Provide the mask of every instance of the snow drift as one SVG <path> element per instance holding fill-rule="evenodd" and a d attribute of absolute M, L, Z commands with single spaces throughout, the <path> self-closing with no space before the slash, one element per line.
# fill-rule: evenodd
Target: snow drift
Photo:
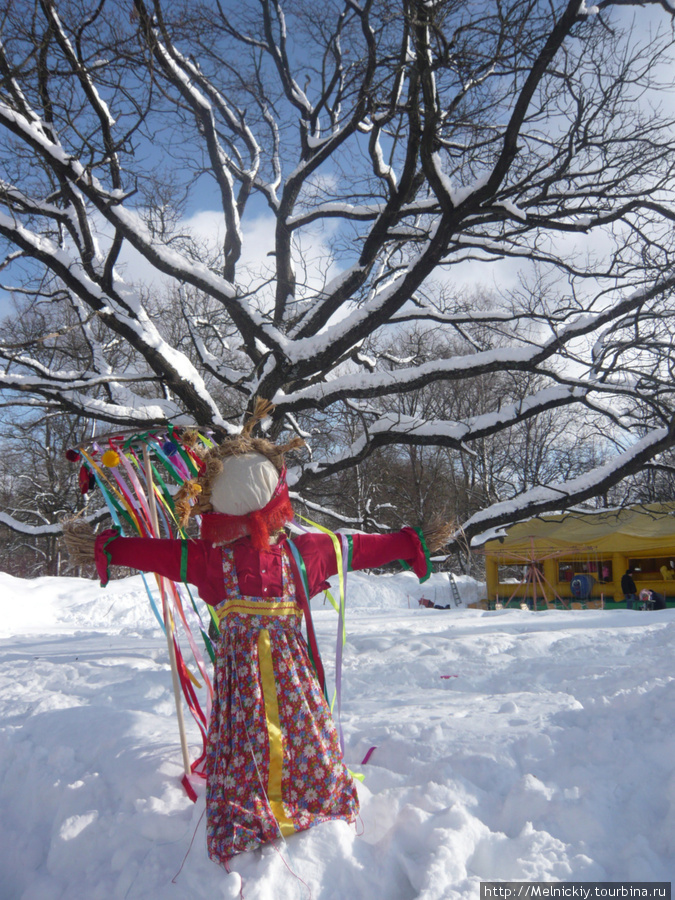
<path fill-rule="evenodd" d="M 575 881 L 669 881 L 675 868 L 675 659 L 673 653 L 675 611 L 497 611 L 421 609 L 417 602 L 422 595 L 449 604 L 447 580 L 439 575 L 421 587 L 411 575 L 349 576 L 348 639 L 344 657 L 342 718 L 348 765 L 364 775 L 358 828 L 333 822 L 233 860 L 230 874 L 209 861 L 205 850 L 203 789 L 193 805 L 180 786 L 181 765 L 166 648 L 138 576 L 102 589 L 86 580 L 53 578 L 24 581 L 0 574 L 0 900 L 194 900 L 245 896 L 247 900 L 369 898 L 443 900 L 478 898 L 480 881 L 517 880 Z M 318 601 L 314 618 L 328 670 L 334 653 L 337 616 Z M 466 578 L 459 585 L 465 602 L 477 598 L 478 587 Z M 198 731 L 189 720 L 191 749 L 198 750 Z M 370 747 L 376 747 L 366 766 L 360 764 Z"/>

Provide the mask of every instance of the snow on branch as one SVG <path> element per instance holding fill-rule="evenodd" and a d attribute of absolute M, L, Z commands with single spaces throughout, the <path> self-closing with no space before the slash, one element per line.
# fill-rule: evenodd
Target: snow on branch
<path fill-rule="evenodd" d="M 544 513 L 551 512 L 584 502 L 601 494 L 627 476 L 639 470 L 643 464 L 662 451 L 669 449 L 675 442 L 675 421 L 668 427 L 655 429 L 612 458 L 609 462 L 566 482 L 554 483 L 533 488 L 510 500 L 495 504 L 474 514 L 463 524 L 463 531 L 468 538 L 473 538 L 490 529 Z"/>
<path fill-rule="evenodd" d="M 0 511 L 0 523 L 17 533 L 34 537 L 45 536 L 56 536 L 61 535 L 63 530 L 61 524 L 41 525 L 31 525 L 21 521 L 6 513 Z M 105 507 L 87 515 L 84 520 L 93 524 L 100 522 L 109 516 L 109 511 Z"/>
<path fill-rule="evenodd" d="M 586 396 L 587 388 L 572 386 L 554 385 L 542 389 L 516 403 L 503 404 L 497 411 L 469 417 L 462 421 L 445 421 L 415 417 L 393 412 L 382 414 L 369 423 L 364 434 L 338 453 L 309 465 L 307 469 L 321 476 L 326 477 L 353 465 L 372 453 L 376 448 L 395 444 L 452 448 L 464 452 L 472 443 L 503 431 L 547 411 L 582 400 Z"/>

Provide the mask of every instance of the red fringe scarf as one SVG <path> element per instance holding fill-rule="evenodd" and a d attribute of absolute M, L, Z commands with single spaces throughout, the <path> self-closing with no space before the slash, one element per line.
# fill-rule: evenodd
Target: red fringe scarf
<path fill-rule="evenodd" d="M 271 499 L 262 509 L 238 516 L 215 512 L 202 514 L 200 536 L 214 544 L 229 543 L 247 535 L 251 535 L 251 540 L 255 549 L 261 551 L 269 548 L 270 535 L 281 529 L 285 524 L 293 519 L 294 513 L 290 502 L 284 469 L 281 473 L 278 484 Z"/>

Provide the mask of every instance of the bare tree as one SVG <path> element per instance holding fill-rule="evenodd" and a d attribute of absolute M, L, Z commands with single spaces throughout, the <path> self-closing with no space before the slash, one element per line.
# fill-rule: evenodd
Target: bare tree
<path fill-rule="evenodd" d="M 672 367 L 675 133 L 662 89 L 672 81 L 672 1 L 542 2 L 538 0 L 328 0 L 320 14 L 304 0 L 244 0 L 239 4 L 88 0 L 6 0 L 2 6 L 0 62 L 0 230 L 4 284 L 21 308 L 47 306 L 52 330 L 39 344 L 7 339 L 0 345 L 1 383 L 7 407 L 38 405 L 129 427 L 191 421 L 231 433 L 255 394 L 276 402 L 274 434 L 285 428 L 308 431 L 313 418 L 336 416 L 342 404 L 358 411 L 365 428 L 349 446 L 328 448 L 296 475 L 298 492 L 358 464 L 382 446 L 440 447 L 462 452 L 563 407 L 592 412 L 618 442 L 614 457 L 582 477 L 555 477 L 491 506 L 465 523 L 467 533 L 595 496 L 654 459 L 675 442 Z M 454 420 L 393 412 L 381 400 L 432 385 L 453 385 L 494 373 L 527 377 L 531 389 L 518 399 Z M 470 263 L 478 281 L 491 261 L 527 262 L 538 278 L 488 308 L 472 308 L 453 287 L 455 267 Z M 373 335 L 391 335 L 412 322 L 463 336 L 462 353 L 420 363 L 367 351 Z M 218 207 L 209 236 L 187 227 L 197 210 Z M 271 246 L 261 246 L 261 233 L 270 221 Z"/>
<path fill-rule="evenodd" d="M 498 502 L 513 500 L 528 491 L 558 480 L 569 480 L 590 472 L 613 453 L 612 442 L 600 434 L 589 411 L 579 420 L 579 409 L 569 406 L 546 411 L 497 434 L 492 434 L 459 449 L 431 444 L 389 444 L 374 451 L 363 462 L 334 476 L 339 486 L 333 503 L 338 510 L 355 517 L 370 515 L 391 526 L 402 521 L 425 521 L 454 515 L 459 522 Z M 380 418 L 386 413 L 394 420 L 459 422 L 491 414 L 527 401 L 532 394 L 556 387 L 553 380 L 525 373 L 490 372 L 463 382 L 435 383 L 406 393 L 377 399 Z M 387 359 L 393 374 L 402 359 L 417 366 L 472 353 L 467 341 L 419 324 L 410 331 L 399 331 L 395 348 L 378 350 L 381 360 Z M 368 429 L 368 418 L 351 411 L 340 435 L 338 423 L 332 422 L 332 434 L 339 433 L 338 444 L 354 444 Z M 493 351 L 509 345 L 510 334 L 490 335 Z M 473 308 L 478 309 L 493 301 L 485 294 L 472 297 Z"/>
<path fill-rule="evenodd" d="M 73 467 L 66 459 L 64 451 L 83 437 L 84 425 L 73 416 L 53 413 L 42 415 L 31 412 L 21 419 L 15 418 L 10 427 L 3 428 L 0 436 L 0 569 L 21 577 L 65 574 L 69 567 L 67 558 L 62 557 L 60 546 L 61 518 L 84 506 L 84 499 L 78 488 L 78 480 L 72 477 Z"/>

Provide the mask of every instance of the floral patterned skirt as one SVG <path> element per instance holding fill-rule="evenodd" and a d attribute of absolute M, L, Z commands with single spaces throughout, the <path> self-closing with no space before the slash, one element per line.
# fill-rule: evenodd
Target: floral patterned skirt
<path fill-rule="evenodd" d="M 328 706 L 311 667 L 298 619 L 294 616 L 232 614 L 223 619 L 222 636 L 216 650 L 214 697 L 207 748 L 207 841 L 209 856 L 221 864 L 234 855 L 333 818 L 354 822 L 359 808 L 354 783 L 342 760 L 336 729 Z M 250 603 L 260 598 L 245 598 Z"/>

